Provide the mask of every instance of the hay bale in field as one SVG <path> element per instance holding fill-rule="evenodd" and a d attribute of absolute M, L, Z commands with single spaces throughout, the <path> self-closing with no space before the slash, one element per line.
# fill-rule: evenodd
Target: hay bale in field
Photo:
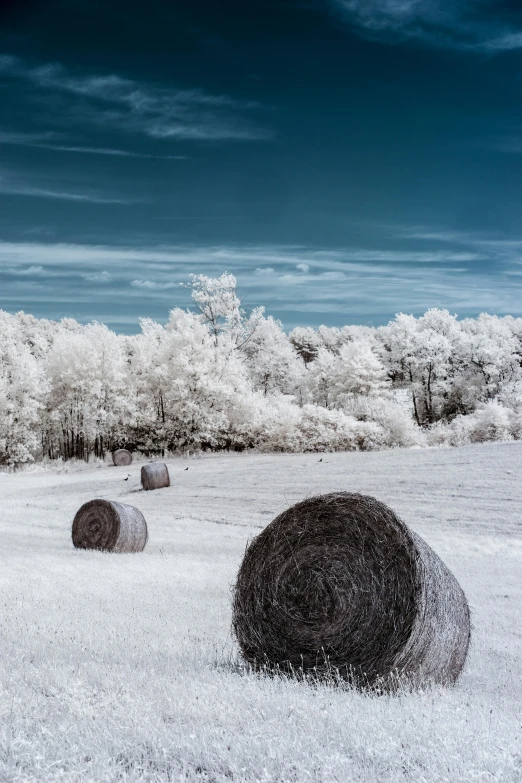
<path fill-rule="evenodd" d="M 132 456 L 131 452 L 126 449 L 117 449 L 112 453 L 113 462 L 115 466 L 129 466 L 132 462 Z"/>
<path fill-rule="evenodd" d="M 130 505 L 101 499 L 95 499 L 84 504 L 77 512 L 74 518 L 72 528 L 72 539 L 75 547 L 85 549 L 93 549 L 121 553 L 142 552 L 148 540 L 147 524 L 140 510 Z"/>
<path fill-rule="evenodd" d="M 346 679 L 359 687 L 376 687 L 393 691 L 401 681 L 418 686 L 428 682 L 454 683 L 464 665 L 470 637 L 470 618 L 466 598 L 456 579 L 429 546 L 413 532 L 386 505 L 369 496 L 340 492 L 310 498 L 281 513 L 248 546 L 236 580 L 233 603 L 233 627 L 244 659 L 255 667 Z"/>
<path fill-rule="evenodd" d="M 146 465 L 141 468 L 141 482 L 144 490 L 152 490 L 170 486 L 170 479 L 168 469 L 166 463 L 155 462 Z"/>

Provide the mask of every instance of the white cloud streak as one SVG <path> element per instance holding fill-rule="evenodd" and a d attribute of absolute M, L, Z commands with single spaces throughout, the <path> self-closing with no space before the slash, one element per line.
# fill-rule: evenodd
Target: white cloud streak
<path fill-rule="evenodd" d="M 86 147 L 37 143 L 23 140 L 14 140 L 14 133 L 12 141 L 8 138 L 2 138 L 2 134 L 0 134 L 0 143 L 16 145 L 61 152 L 120 157 L 142 159 L 179 160 L 185 160 L 188 156 L 180 155 L 160 155 L 141 153 L 125 150 L 109 148 Z"/>
<path fill-rule="evenodd" d="M 522 31 L 513 14 L 511 19 L 499 9 L 497 0 L 390 0 L 331 0 L 334 8 L 350 23 L 364 35 L 371 37 L 397 41 L 406 40 L 417 40 L 435 47 L 459 49 L 493 54 L 522 48 Z"/>
<path fill-rule="evenodd" d="M 250 305 L 265 304 L 270 312 L 278 314 L 288 326 L 307 322 L 306 313 L 323 314 L 327 323 L 334 313 L 349 322 L 380 321 L 398 311 L 419 313 L 431 307 L 446 307 L 462 316 L 482 310 L 504 314 L 522 315 L 522 280 L 512 273 L 518 271 L 522 242 L 504 246 L 492 239 L 488 249 L 481 244 L 484 255 L 471 252 L 439 251 L 373 251 L 369 249 L 313 249 L 296 246 L 190 246 L 117 247 L 68 244 L 0 242 L 0 272 L 39 266 L 40 288 L 4 288 L 0 307 L 30 309 L 45 304 L 62 310 L 67 299 L 88 304 L 103 303 L 110 314 L 117 307 L 125 318 L 130 312 L 144 316 L 151 301 L 167 317 L 168 310 L 175 306 L 185 307 L 190 303 L 185 289 L 180 286 L 194 271 L 216 276 L 225 271 L 234 273 Z M 462 266 L 463 259 L 489 258 L 494 274 L 472 264 Z M 426 232 L 431 238 L 439 232 Z"/>
<path fill-rule="evenodd" d="M 113 74 L 91 76 L 73 75 L 59 64 L 51 63 L 36 67 L 27 67 L 20 59 L 4 55 L 0 60 L 0 72 L 31 84 L 39 90 L 57 96 L 64 94 L 76 96 L 77 102 L 66 101 L 61 110 L 70 122 L 87 122 L 92 125 L 115 128 L 148 136 L 157 139 L 200 140 L 260 140 L 272 138 L 272 132 L 249 119 L 249 113 L 261 107 L 252 101 L 239 101 L 224 95 L 212 95 L 200 89 L 188 90 L 147 84 Z"/>
<path fill-rule="evenodd" d="M 398 235 L 402 238 L 434 242 L 444 245 L 458 245 L 468 247 L 471 255 L 476 255 L 477 259 L 484 259 L 497 264 L 509 264 L 520 263 L 519 259 L 522 257 L 522 239 L 506 239 L 489 237 L 476 233 L 461 231 L 430 230 L 420 227 L 402 228 Z M 452 249 L 451 253 L 455 258 L 459 253 Z"/>
<path fill-rule="evenodd" d="M 60 183 L 52 182 L 48 184 L 49 178 L 41 177 L 35 181 L 25 173 L 19 173 L 7 171 L 0 171 L 0 194 L 68 201 L 71 202 L 113 205 L 137 203 L 135 200 L 114 196 L 109 196 L 89 189 L 83 192 L 78 192 L 69 188 L 71 183 Z"/>
<path fill-rule="evenodd" d="M 165 281 L 166 282 L 160 282 L 153 280 L 136 279 L 131 281 L 130 285 L 134 287 L 142 288 L 151 290 L 160 289 L 168 289 L 176 287 L 179 284 L 177 283 Z"/>
<path fill-rule="evenodd" d="M 255 269 L 254 274 L 258 276 L 271 276 L 275 274 L 275 269 L 271 267 L 259 267 Z"/>
<path fill-rule="evenodd" d="M 62 200 L 76 202 L 86 202 L 98 204 L 126 204 L 133 203 L 123 199 L 109 198 L 92 194 L 81 194 L 55 190 L 51 190 L 21 185 L 11 185 L 0 182 L 0 194 L 17 195 L 41 198 Z"/>
<path fill-rule="evenodd" d="M 59 134 L 51 131 L 47 132 L 26 132 L 8 131 L 2 130 L 0 133 L 0 143 L 2 144 L 28 146 L 36 146 L 43 142 L 48 142 L 51 140 L 59 138 Z M 1 62 L 2 58 L 0 58 L 0 73 L 1 71 Z"/>
<path fill-rule="evenodd" d="M 11 269 L 13 270 L 9 270 L 14 274 L 22 276 L 31 276 L 38 275 L 42 274 L 44 270 L 42 265 L 32 265 L 27 268 Z"/>
<path fill-rule="evenodd" d="M 54 145 L 47 144 L 47 145 L 40 144 L 38 145 L 32 145 L 50 150 L 77 153 L 83 154 L 102 155 L 120 157 L 146 159 L 177 160 L 184 160 L 188 156 L 180 155 L 158 155 L 134 152 L 126 150 L 107 148 L 84 147 L 78 146 Z"/>
<path fill-rule="evenodd" d="M 162 269 L 180 265 L 203 265 L 217 267 L 229 265 L 254 271 L 261 276 L 281 272 L 281 267 L 290 267 L 284 272 L 290 271 L 301 264 L 307 267 L 307 272 L 336 271 L 382 270 L 384 265 L 429 265 L 470 262 L 482 260 L 486 257 L 479 253 L 437 250 L 433 251 L 388 251 L 352 248 L 325 250 L 318 250 L 297 246 L 250 245 L 240 246 L 170 246 L 130 247 L 58 243 L 0 242 L 0 258 L 65 266 L 71 268 L 85 264 L 103 265 L 105 269 L 107 264 L 126 265 L 146 263 L 148 268 Z M 304 279 L 306 274 L 301 270 L 301 274 L 295 275 L 296 279 Z"/>
<path fill-rule="evenodd" d="M 112 280 L 112 276 L 107 270 L 102 270 L 104 271 L 87 274 L 82 275 L 85 280 L 92 282 L 108 283 Z"/>

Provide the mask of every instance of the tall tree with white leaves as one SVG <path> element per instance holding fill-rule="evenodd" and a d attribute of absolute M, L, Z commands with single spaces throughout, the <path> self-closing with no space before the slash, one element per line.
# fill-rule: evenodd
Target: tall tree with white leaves
<path fill-rule="evenodd" d="M 454 359 L 457 344 L 460 333 L 460 326 L 456 318 L 447 311 L 434 308 L 427 311 L 425 315 L 417 319 L 412 315 L 398 314 L 393 322 L 380 330 L 386 352 L 386 360 L 392 379 L 398 384 L 407 386 L 412 390 L 415 415 L 418 425 L 428 425 L 436 421 L 440 414 L 446 398 L 450 392 L 455 370 Z"/>
<path fill-rule="evenodd" d="M 378 396 L 386 395 L 391 390 L 391 383 L 384 365 L 380 358 L 376 355 L 367 341 L 363 340 L 359 342 L 350 342 L 345 344 L 340 348 L 337 366 L 336 385 L 336 407 L 345 407 L 348 402 L 359 397 Z"/>
<path fill-rule="evenodd" d="M 272 393 L 280 393 L 290 395 L 294 395 L 299 399 L 305 371 L 305 364 L 293 347 L 283 329 L 281 322 L 270 316 L 259 318 L 249 340 L 245 342 L 242 352 L 246 358 L 246 364 L 254 389 L 259 390 L 266 396 Z"/>
<path fill-rule="evenodd" d="M 0 310 L 0 464 L 15 466 L 31 461 L 41 453 L 41 440 L 42 436 L 41 421 L 42 404 L 49 387 L 49 382 L 45 375 L 43 366 L 33 354 L 25 338 L 20 320 Z"/>
<path fill-rule="evenodd" d="M 86 458 L 92 451 L 101 457 L 112 441 L 121 437 L 125 422 L 131 423 L 133 414 L 126 383 L 126 362 L 121 339 L 104 325 L 94 322 L 77 331 L 64 328 L 59 328 L 45 361 L 46 372 L 51 384 L 51 391 L 47 401 L 44 426 L 45 432 L 46 448 L 51 456 Z"/>

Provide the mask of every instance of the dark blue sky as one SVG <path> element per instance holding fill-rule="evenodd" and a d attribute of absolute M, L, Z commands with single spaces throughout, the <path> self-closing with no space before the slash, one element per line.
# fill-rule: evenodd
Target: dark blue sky
<path fill-rule="evenodd" d="M 103 320 L 119 331 L 136 331 L 139 315 L 165 320 L 172 305 L 188 305 L 187 291 L 179 285 L 192 273 L 236 273 L 247 308 L 262 304 L 289 328 L 298 324 L 384 323 L 398 311 L 420 314 L 430 307 L 446 307 L 462 316 L 491 313 L 522 315 L 522 4 L 517 0 L 278 0 L 151 0 L 147 3 L 93 0 L 11 1 L 0 6 L 0 307 L 13 312 L 21 309 L 39 316 Z"/>

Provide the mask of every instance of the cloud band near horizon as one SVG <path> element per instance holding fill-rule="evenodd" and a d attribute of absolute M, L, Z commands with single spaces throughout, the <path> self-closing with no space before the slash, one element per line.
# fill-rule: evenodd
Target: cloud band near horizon
<path fill-rule="evenodd" d="M 286 328 L 301 325 L 360 323 L 380 324 L 389 321 L 399 310 L 419 315 L 431 307 L 445 307 L 463 317 L 476 315 L 481 311 L 522 315 L 522 264 L 519 260 L 522 240 L 516 248 L 485 242 L 462 251 L 442 250 L 384 252 L 357 248 L 332 250 L 267 246 L 235 247 L 159 247 L 141 248 L 35 243 L 0 243 L 0 260 L 3 284 L 0 306 L 13 312 L 21 308 L 45 317 L 74 317 L 81 321 L 98 320 L 120 325 L 121 331 L 136 331 L 139 317 L 152 317 L 161 322 L 165 321 L 171 308 L 190 304 L 184 284 L 192 273 L 203 273 L 216 277 L 225 271 L 235 274 L 247 308 L 265 304 L 268 313 L 283 319 Z M 494 279 L 480 268 L 480 261 L 494 254 L 499 270 Z M 93 301 L 97 302 L 96 313 L 92 309 Z"/>

